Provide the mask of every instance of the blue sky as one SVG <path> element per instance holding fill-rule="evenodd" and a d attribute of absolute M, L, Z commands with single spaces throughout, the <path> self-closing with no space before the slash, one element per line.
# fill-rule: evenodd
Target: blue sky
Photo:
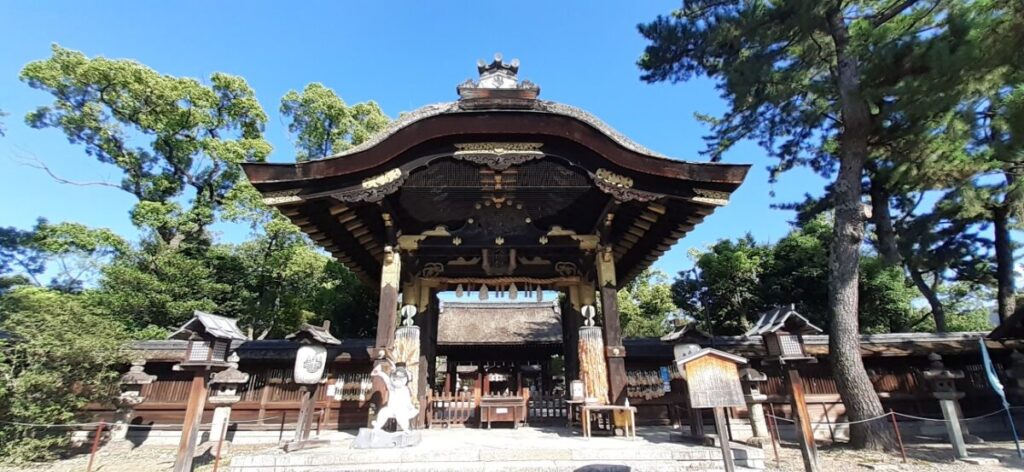
<path fill-rule="evenodd" d="M 725 106 L 709 80 L 695 80 L 677 85 L 641 83 L 635 62 L 646 45 L 635 26 L 678 7 L 678 1 L 615 2 L 597 1 L 545 2 L 313 2 L 296 5 L 292 2 L 102 2 L 83 8 L 81 2 L 0 2 L 0 13 L 6 20 L 0 38 L 0 108 L 6 112 L 7 135 L 0 140 L 0 226 L 30 227 L 40 215 L 52 221 L 68 220 L 112 229 L 129 238 L 138 236 L 127 215 L 134 198 L 113 188 L 60 185 L 38 170 L 18 163 L 28 155 L 42 160 L 61 176 L 79 181 L 120 180 L 115 168 L 96 162 L 54 130 L 34 130 L 22 124 L 25 112 L 50 102 L 50 97 L 18 81 L 18 72 L 27 62 L 48 57 L 52 42 L 95 56 L 135 59 L 165 74 L 206 78 L 215 71 L 240 75 L 249 81 L 270 117 L 265 134 L 274 146 L 272 161 L 293 161 L 293 144 L 278 110 L 282 94 L 319 81 L 337 91 L 349 103 L 375 99 L 391 118 L 425 104 L 455 100 L 455 85 L 476 75 L 475 63 L 498 52 L 521 61 L 520 76 L 540 85 L 541 97 L 585 108 L 643 145 L 676 158 L 699 161 L 705 127 L 693 118 L 694 112 L 719 114 Z M 825 181 L 803 169 L 785 175 L 771 198 L 766 167 L 773 163 L 757 145 L 742 142 L 725 157 L 727 162 L 753 164 L 746 182 L 734 195 L 731 204 L 719 210 L 672 249 L 654 266 L 671 274 L 690 265 L 687 250 L 752 232 L 759 241 L 773 241 L 787 233 L 792 213 L 770 209 L 771 204 L 801 200 L 804 193 L 820 194 Z M 221 240 L 238 241 L 247 237 L 248 227 L 218 224 Z"/>

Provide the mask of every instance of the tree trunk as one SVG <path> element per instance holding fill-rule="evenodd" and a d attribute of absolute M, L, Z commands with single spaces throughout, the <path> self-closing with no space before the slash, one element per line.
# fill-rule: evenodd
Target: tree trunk
<path fill-rule="evenodd" d="M 896 241 L 896 234 L 893 226 L 890 205 L 890 195 L 878 175 L 871 175 L 870 192 L 872 208 L 872 223 L 874 224 L 877 241 L 877 249 L 883 260 L 888 266 L 895 266 L 901 263 Z"/>
<path fill-rule="evenodd" d="M 858 309 L 858 287 L 860 250 L 864 235 L 863 212 L 861 205 L 861 182 L 863 167 L 868 155 L 867 144 L 872 123 L 867 104 L 861 93 L 859 66 L 857 59 L 848 53 L 850 38 L 841 10 L 829 11 L 829 29 L 835 45 L 837 64 L 836 77 L 843 127 L 840 137 L 840 170 L 833 188 L 835 201 L 835 218 L 830 265 L 829 290 L 829 310 L 832 316 L 830 327 L 830 356 L 837 387 L 850 420 L 855 422 L 882 416 L 884 411 L 864 366 L 860 353 Z M 891 433 L 883 419 L 850 425 L 850 443 L 853 448 L 887 449 L 894 443 L 890 439 Z"/>
<path fill-rule="evenodd" d="M 993 212 L 996 265 L 997 293 L 997 309 L 1001 323 L 1012 315 L 1015 309 L 1014 257 L 1013 259 L 1012 237 L 1010 231 L 1010 218 L 1008 201 L 1010 197 L 1006 195 L 1002 204 L 995 207 Z"/>
<path fill-rule="evenodd" d="M 944 308 L 933 287 L 926 283 L 920 272 L 909 266 L 908 270 L 911 278 L 915 285 L 921 293 L 927 300 L 931 308 L 931 313 L 934 319 L 936 327 L 936 332 L 946 332 L 947 328 Z"/>

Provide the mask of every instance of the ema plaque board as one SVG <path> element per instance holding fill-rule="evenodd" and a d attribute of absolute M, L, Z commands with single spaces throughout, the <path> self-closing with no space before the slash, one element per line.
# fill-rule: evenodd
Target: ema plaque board
<path fill-rule="evenodd" d="M 710 354 L 689 361 L 684 364 L 691 408 L 711 408 L 741 406 L 745 405 L 737 366 L 735 362 Z"/>

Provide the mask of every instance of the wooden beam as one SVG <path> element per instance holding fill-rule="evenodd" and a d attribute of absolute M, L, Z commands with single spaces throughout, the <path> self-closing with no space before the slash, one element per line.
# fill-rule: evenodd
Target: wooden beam
<path fill-rule="evenodd" d="M 330 214 L 331 205 L 327 201 L 310 202 L 303 207 L 302 215 L 309 220 L 310 227 L 315 228 L 318 232 L 328 235 L 329 239 L 321 246 L 335 248 L 336 251 L 341 251 L 350 259 L 345 265 L 357 272 L 362 272 L 368 280 L 372 280 L 379 276 L 379 263 L 364 245 L 354 238 L 344 227 L 337 217 Z"/>

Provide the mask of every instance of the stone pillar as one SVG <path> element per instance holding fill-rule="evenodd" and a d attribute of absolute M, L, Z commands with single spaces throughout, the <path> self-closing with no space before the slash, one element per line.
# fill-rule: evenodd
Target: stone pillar
<path fill-rule="evenodd" d="M 238 387 L 248 381 L 249 375 L 238 370 L 239 357 L 233 352 L 228 359 L 228 368 L 214 374 L 209 382 L 213 390 L 208 400 L 215 408 L 208 440 L 212 442 L 217 442 L 226 437 L 227 430 L 229 426 L 232 405 L 240 401 L 240 396 L 237 392 Z"/>
<path fill-rule="evenodd" d="M 963 371 L 946 369 L 943 364 L 941 356 L 936 353 L 931 353 L 928 357 L 930 364 L 929 368 L 921 373 L 929 389 L 931 396 L 939 401 L 941 411 L 945 420 L 945 427 L 956 458 L 960 459 L 968 457 L 965 442 L 965 434 L 961 427 L 958 400 L 964 397 L 964 393 L 956 391 L 955 380 L 965 377 Z"/>
<path fill-rule="evenodd" d="M 142 359 L 135 359 L 127 373 L 120 378 L 121 394 L 114 402 L 117 407 L 114 424 L 111 429 L 111 443 L 125 441 L 129 428 L 129 424 L 135 407 L 142 403 L 146 399 L 141 394 L 142 387 L 156 381 L 156 376 L 145 373 L 144 368 L 146 361 Z"/>
<path fill-rule="evenodd" d="M 740 373 L 740 377 L 752 432 L 752 436 L 746 440 L 746 444 L 757 447 L 763 447 L 771 443 L 771 436 L 768 429 L 763 407 L 763 403 L 767 400 L 767 396 L 759 392 L 759 385 L 767 380 L 767 376 L 763 373 L 752 368 L 745 368 Z"/>

